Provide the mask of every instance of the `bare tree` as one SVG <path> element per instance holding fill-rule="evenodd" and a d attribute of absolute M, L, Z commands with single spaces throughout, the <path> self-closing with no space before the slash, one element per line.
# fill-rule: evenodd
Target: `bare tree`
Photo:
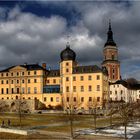
<path fill-rule="evenodd" d="M 110 125 L 110 127 L 112 127 L 113 121 L 113 115 L 114 115 L 118 112 L 118 108 L 117 110 L 115 103 L 114 105 L 114 102 L 111 102 L 110 100 L 109 106 L 108 110 L 109 108 L 108 113 Z"/>
<path fill-rule="evenodd" d="M 94 129 L 96 134 L 96 125 L 97 123 L 96 124 L 97 120 L 97 114 L 98 116 L 97 111 L 97 106 L 98 108 L 100 104 L 99 103 L 95 98 L 95 97 L 90 101 L 88 103 L 89 113 L 93 115 L 94 121 Z"/>
<path fill-rule="evenodd" d="M 127 126 L 129 122 L 131 113 L 132 113 L 132 109 L 129 103 L 123 103 L 120 105 L 120 110 L 119 111 L 124 127 L 125 140 L 126 138 L 127 140 Z"/>
<path fill-rule="evenodd" d="M 66 112 L 66 116 L 68 119 L 70 123 L 70 128 L 71 138 L 73 139 L 74 138 L 74 134 L 73 125 L 76 115 L 78 111 L 79 106 L 81 105 L 80 100 L 77 94 L 75 97 L 73 94 L 65 94 L 63 97 L 63 101 L 64 111 Z"/>

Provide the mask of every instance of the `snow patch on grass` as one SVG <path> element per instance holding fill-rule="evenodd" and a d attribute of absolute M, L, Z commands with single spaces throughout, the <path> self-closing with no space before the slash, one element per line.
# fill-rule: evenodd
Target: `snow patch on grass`
<path fill-rule="evenodd" d="M 84 135 L 100 135 L 105 136 L 120 137 L 124 137 L 125 133 L 124 135 L 124 128 L 125 130 L 124 126 L 119 126 L 121 127 L 115 127 L 111 128 L 107 127 L 102 129 L 97 129 L 95 134 L 95 130 L 89 129 L 81 129 L 76 131 L 76 133 Z M 132 138 L 132 137 L 136 132 L 140 131 L 140 122 L 137 122 L 133 123 L 129 123 L 127 127 L 127 136 L 128 138 Z"/>

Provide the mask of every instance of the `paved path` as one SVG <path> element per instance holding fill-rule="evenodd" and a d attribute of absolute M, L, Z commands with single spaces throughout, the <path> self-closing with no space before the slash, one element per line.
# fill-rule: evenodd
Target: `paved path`
<path fill-rule="evenodd" d="M 136 132 L 138 133 L 135 133 L 131 139 L 134 140 L 140 140 L 140 131 Z"/>

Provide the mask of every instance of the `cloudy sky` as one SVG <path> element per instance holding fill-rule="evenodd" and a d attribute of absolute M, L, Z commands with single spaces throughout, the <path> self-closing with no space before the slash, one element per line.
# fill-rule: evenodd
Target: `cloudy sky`
<path fill-rule="evenodd" d="M 57 68 L 59 67 L 60 57 L 60 52 L 65 48 L 67 40 L 70 40 L 71 48 L 77 53 L 77 60 L 80 65 L 100 65 L 103 59 L 102 50 L 107 38 L 108 22 L 110 18 L 112 23 L 112 28 L 114 35 L 114 39 L 117 44 L 119 51 L 119 59 L 121 63 L 121 73 L 123 78 L 134 77 L 140 80 L 140 2 L 136 1 L 122 1 L 124 2 L 116 1 L 71 1 L 34 1 L 0 1 L 0 69 L 3 69 L 9 66 L 14 65 L 22 64 L 26 62 L 29 63 L 39 63 L 46 62 L 48 67 Z M 66 39 L 69 34 L 70 38 Z"/>

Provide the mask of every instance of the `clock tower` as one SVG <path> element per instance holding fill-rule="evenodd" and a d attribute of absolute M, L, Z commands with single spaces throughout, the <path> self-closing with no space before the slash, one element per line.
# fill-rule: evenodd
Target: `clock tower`
<path fill-rule="evenodd" d="M 103 50 L 103 54 L 104 58 L 102 64 L 103 67 L 107 67 L 106 68 L 108 71 L 109 81 L 113 83 L 114 82 L 115 82 L 120 79 L 120 63 L 118 59 L 118 48 L 116 44 L 113 39 L 113 34 L 111 26 L 111 22 L 109 22 L 109 28 L 107 34 L 107 40 L 104 46 Z"/>

